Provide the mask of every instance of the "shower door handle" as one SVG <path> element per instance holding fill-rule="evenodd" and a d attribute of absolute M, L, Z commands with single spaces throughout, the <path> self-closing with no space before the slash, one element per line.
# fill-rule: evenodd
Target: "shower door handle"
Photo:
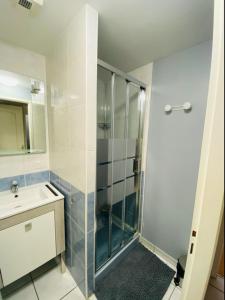
<path fill-rule="evenodd" d="M 136 176 L 137 175 L 140 173 L 140 168 L 141 160 L 139 159 L 134 159 L 133 164 L 133 172 Z"/>

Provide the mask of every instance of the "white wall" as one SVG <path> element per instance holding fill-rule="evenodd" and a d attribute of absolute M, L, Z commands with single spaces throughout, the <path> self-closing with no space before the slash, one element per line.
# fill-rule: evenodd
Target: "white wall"
<path fill-rule="evenodd" d="M 210 70 L 211 56 L 211 41 L 175 54 L 167 58 L 154 62 L 150 117 L 150 126 L 148 140 L 147 167 L 146 171 L 144 208 L 143 223 L 143 237 L 164 251 L 175 259 L 187 253 L 188 249 L 196 190 L 200 156 L 207 99 Z M 170 115 L 166 115 L 163 107 L 167 104 L 176 105 L 184 103 L 188 101 L 193 104 L 193 111 L 187 114 L 182 111 L 178 112 L 174 112 Z"/>
<path fill-rule="evenodd" d="M 46 74 L 45 57 L 41 55 L 37 54 L 21 48 L 18 48 L 4 42 L 0 41 L 0 69 L 24 75 L 25 76 L 41 80 L 45 82 L 46 80 Z M 50 169 L 49 168 L 49 155 L 47 149 L 47 153 L 43 154 L 31 155 L 16 156 L 4 157 L 0 157 L 0 178 L 8 177 L 22 174 L 36 172 Z"/>

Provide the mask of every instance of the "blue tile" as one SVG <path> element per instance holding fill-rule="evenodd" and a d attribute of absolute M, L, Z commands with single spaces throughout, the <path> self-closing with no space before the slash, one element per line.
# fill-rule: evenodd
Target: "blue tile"
<path fill-rule="evenodd" d="M 40 172 L 28 174 L 25 175 L 25 181 L 27 186 L 40 183 L 45 182 L 49 182 L 50 178 L 49 178 L 50 176 L 49 171 L 42 171 L 44 172 Z"/>
<path fill-rule="evenodd" d="M 88 267 L 89 267 L 94 264 L 94 238 L 95 234 L 94 233 L 94 229 L 93 231 L 88 233 L 87 240 L 87 248 L 88 246 L 87 253 L 87 257 Z"/>
<path fill-rule="evenodd" d="M 6 191 L 11 189 L 11 186 L 13 181 L 17 181 L 19 186 L 20 187 L 24 187 L 25 185 L 25 180 L 24 175 L 20 175 L 20 176 L 9 177 L 1 179 L 0 180 L 0 192 Z"/>
<path fill-rule="evenodd" d="M 63 194 L 64 198 L 64 204 L 65 212 L 69 214 L 70 214 L 71 208 L 71 197 L 68 193 L 67 195 L 67 192 L 60 187 L 56 187 L 58 186 L 55 187 Z"/>
<path fill-rule="evenodd" d="M 65 259 L 66 264 L 68 268 L 71 268 L 72 266 L 72 246 L 68 243 L 66 243 Z"/>
<path fill-rule="evenodd" d="M 89 297 L 93 294 L 95 287 L 94 289 L 95 284 L 94 279 L 94 274 L 95 270 L 94 269 L 94 265 L 91 265 L 88 269 L 88 295 Z"/>
<path fill-rule="evenodd" d="M 53 186 L 64 196 L 64 202 L 65 212 L 70 214 L 71 208 L 71 193 L 60 185 L 61 184 L 57 181 L 50 181 Z"/>
<path fill-rule="evenodd" d="M 81 262 L 85 265 L 85 235 L 84 233 L 79 226 L 75 222 L 71 221 L 72 239 L 71 243 L 72 245 L 72 249 L 74 253 L 78 256 Z"/>
<path fill-rule="evenodd" d="M 71 211 L 70 211 L 72 219 L 80 226 L 83 231 L 85 230 L 85 195 L 74 188 L 72 188 L 71 195 Z"/>
<path fill-rule="evenodd" d="M 71 184 L 65 180 L 59 177 L 59 183 L 62 188 L 66 191 L 66 193 L 70 194 L 71 192 Z"/>
<path fill-rule="evenodd" d="M 64 196 L 64 204 L 65 212 L 69 213 L 70 215 L 71 207 L 71 196 L 67 194 L 62 190 L 59 189 L 59 190 Z"/>
<path fill-rule="evenodd" d="M 95 211 L 95 194 L 94 192 L 89 194 L 88 195 L 88 232 L 94 230 Z"/>
<path fill-rule="evenodd" d="M 85 279 L 85 266 L 82 261 L 81 262 L 78 256 L 78 255 L 73 252 L 72 253 L 72 265 L 69 269 L 75 281 L 78 285 L 84 281 Z"/>
<path fill-rule="evenodd" d="M 68 244 L 72 245 L 72 231 L 71 220 L 70 216 L 66 211 L 65 214 L 65 234 L 66 244 Z"/>
<path fill-rule="evenodd" d="M 85 281 L 84 279 L 82 282 L 78 284 L 78 286 L 85 298 L 87 298 L 86 292 Z"/>
<path fill-rule="evenodd" d="M 59 177 L 59 176 L 54 173 L 55 172 L 50 171 L 50 182 L 54 185 L 59 185 L 60 178 Z"/>

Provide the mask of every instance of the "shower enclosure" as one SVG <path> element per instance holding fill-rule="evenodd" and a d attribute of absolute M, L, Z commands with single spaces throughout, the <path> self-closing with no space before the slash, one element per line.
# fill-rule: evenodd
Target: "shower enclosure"
<path fill-rule="evenodd" d="M 96 212 L 96 220 L 97 224 L 96 233 L 96 271 L 100 270 L 105 264 L 137 235 L 139 230 L 141 191 L 141 172 L 142 150 L 143 128 L 143 113 L 145 101 L 145 85 L 103 62 L 99 61 L 98 70 L 98 94 L 97 117 L 97 180 L 96 187 L 97 191 Z"/>

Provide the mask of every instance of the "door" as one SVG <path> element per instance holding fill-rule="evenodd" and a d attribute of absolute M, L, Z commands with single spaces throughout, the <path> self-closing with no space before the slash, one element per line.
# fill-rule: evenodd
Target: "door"
<path fill-rule="evenodd" d="M 2 276 L 4 286 L 8 285 L 52 259 L 56 256 L 55 227 L 54 211 L 49 213 L 1 231 L 0 232 L 0 272 Z"/>
<path fill-rule="evenodd" d="M 99 66 L 98 71 L 98 113 L 97 117 L 98 121 L 97 128 L 98 135 L 97 150 L 97 192 L 96 215 L 97 222 L 96 239 L 96 269 L 98 270 L 125 246 L 134 236 L 138 229 L 140 196 L 141 164 L 142 124 L 142 104 L 145 99 L 141 96 L 145 93 L 138 86 L 130 82 L 110 71 Z"/>
<path fill-rule="evenodd" d="M 0 151 L 8 152 L 12 152 L 24 150 L 25 148 L 24 120 L 23 111 L 23 107 L 19 106 L 0 104 Z"/>

